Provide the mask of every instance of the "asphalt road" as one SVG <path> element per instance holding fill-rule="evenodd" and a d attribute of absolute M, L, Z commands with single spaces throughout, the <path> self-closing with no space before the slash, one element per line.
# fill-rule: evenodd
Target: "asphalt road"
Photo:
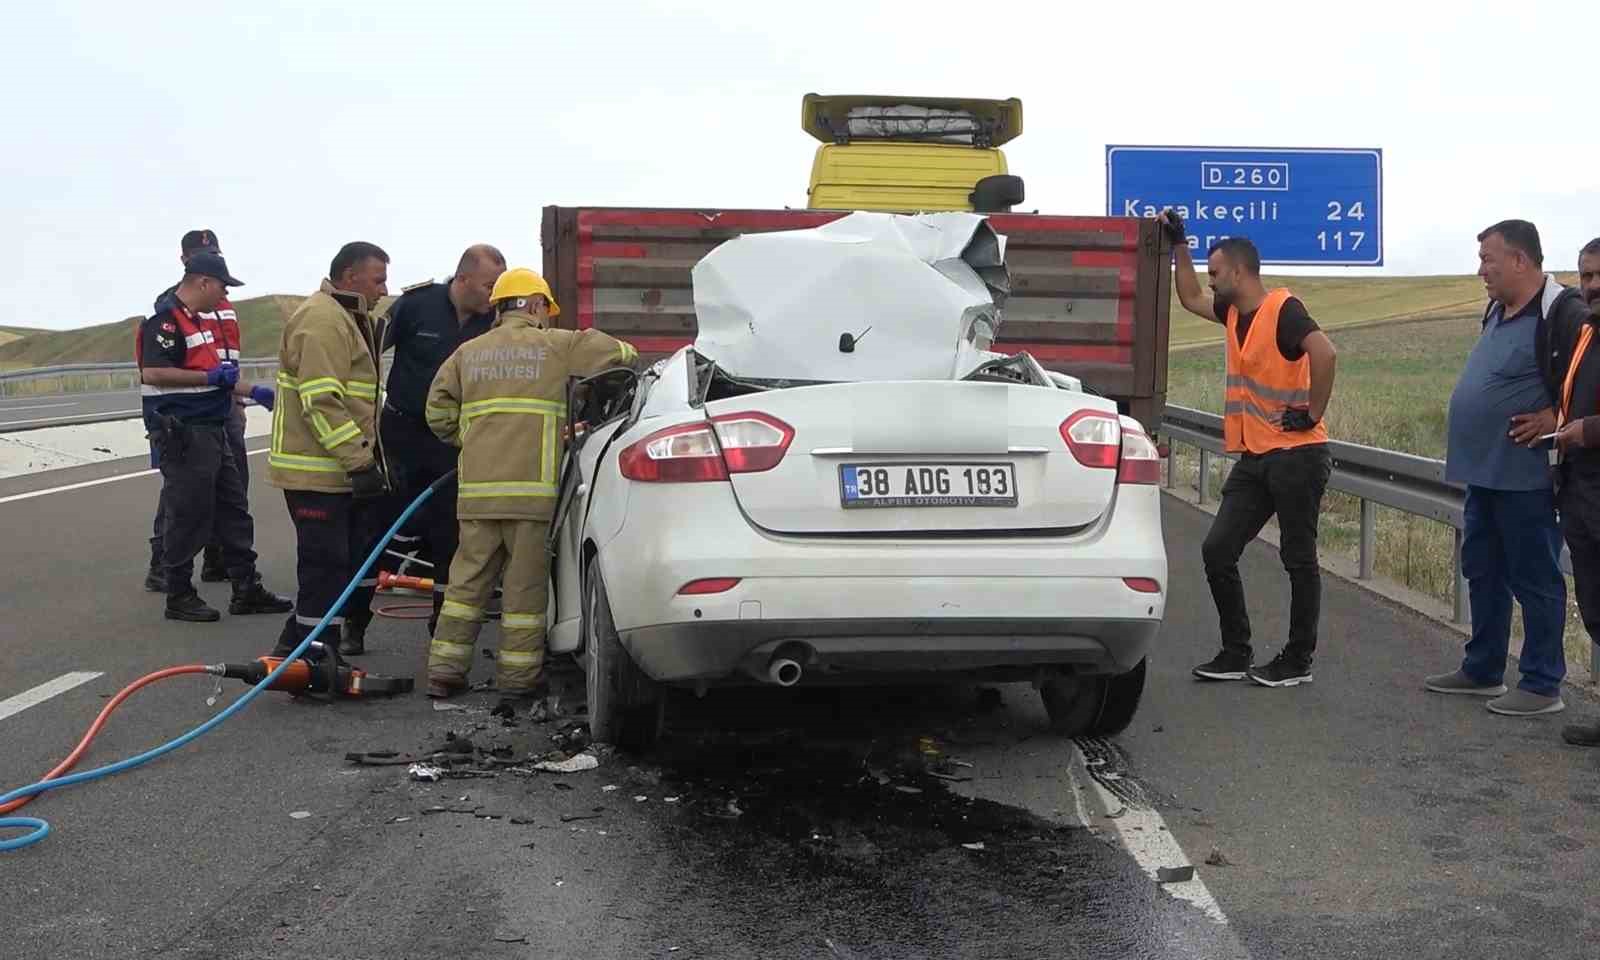
<path fill-rule="evenodd" d="M 1590 957 L 1600 934 L 1593 877 L 1600 874 L 1600 754 L 1561 746 L 1558 718 L 1522 721 L 1492 717 L 1478 702 L 1425 695 L 1420 675 L 1450 665 L 1458 645 L 1449 632 L 1329 579 L 1316 684 L 1288 690 L 1194 683 L 1187 667 L 1212 653 L 1216 632 L 1196 555 L 1207 518 L 1169 502 L 1166 521 L 1173 576 L 1169 612 L 1142 713 L 1116 746 L 1054 738 L 1030 687 L 715 698 L 680 708 L 673 741 L 649 757 L 605 756 L 600 770 L 563 776 L 499 768 L 497 776 L 415 784 L 401 767 L 351 766 L 347 751 L 431 752 L 456 733 L 517 760 L 548 749 L 577 722 L 503 724 L 487 714 L 488 694 L 466 697 L 467 711 L 436 712 L 422 696 L 328 707 L 271 695 L 185 750 L 118 778 L 45 795 L 23 812 L 51 820 L 56 832 L 42 844 L 0 858 L 0 919 L 9 957 L 1110 957 Z M 271 645 L 277 617 L 226 618 L 218 625 L 170 625 L 141 585 L 156 478 L 132 478 L 8 502 L 16 493 L 142 469 L 127 461 L 0 482 L 6 589 L 0 596 L 0 701 L 74 670 L 106 675 L 0 720 L 0 785 L 28 783 L 68 751 L 105 698 L 133 677 L 172 663 L 248 659 Z M 96 743 L 87 764 L 128 756 L 191 728 L 244 689 L 233 683 L 211 709 L 212 680 L 181 678 L 138 693 Z M 252 492 L 268 585 L 291 588 L 291 535 L 279 496 L 258 478 Z M 1259 543 L 1245 557 L 1258 637 L 1282 636 L 1286 617 L 1275 552 Z M 379 621 L 364 666 L 386 672 L 419 672 L 426 638 L 417 623 Z M 1158 886 L 1146 872 L 1177 841 L 1216 904 L 1208 914 L 1194 884 Z M 1230 865 L 1201 863 L 1215 849 Z"/>
<path fill-rule="evenodd" d="M 16 429 L 28 429 L 108 418 L 124 414 L 131 419 L 140 415 L 140 399 L 136 389 L 112 392 L 12 398 L 0 400 L 0 432 Z"/>

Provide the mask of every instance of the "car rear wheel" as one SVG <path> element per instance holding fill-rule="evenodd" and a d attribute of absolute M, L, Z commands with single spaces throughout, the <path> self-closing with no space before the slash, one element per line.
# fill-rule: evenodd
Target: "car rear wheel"
<path fill-rule="evenodd" d="M 586 572 L 583 627 L 589 724 L 592 741 L 643 750 L 654 744 L 661 731 L 663 702 L 656 684 L 640 671 L 622 645 L 614 624 L 607 594 L 598 563 L 591 561 Z"/>
<path fill-rule="evenodd" d="M 1146 661 L 1142 659 L 1132 671 L 1115 676 L 1095 676 L 1057 672 L 1046 677 L 1038 687 L 1049 718 L 1052 731 L 1067 736 L 1111 736 L 1126 730 L 1136 714 L 1145 685 Z"/>

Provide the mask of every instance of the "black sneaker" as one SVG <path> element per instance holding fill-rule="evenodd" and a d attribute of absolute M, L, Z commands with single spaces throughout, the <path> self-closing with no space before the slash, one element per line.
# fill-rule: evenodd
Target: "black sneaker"
<path fill-rule="evenodd" d="M 266 589 L 258 579 L 243 583 L 235 583 L 229 606 L 229 613 L 233 615 L 271 614 L 287 613 L 294 608 L 294 603 L 289 599 L 275 594 Z"/>
<path fill-rule="evenodd" d="M 166 593 L 166 578 L 165 573 L 161 568 L 152 567 L 148 570 L 144 585 L 146 592 L 161 593 Z"/>
<path fill-rule="evenodd" d="M 222 617 L 219 611 L 208 606 L 196 592 L 168 597 L 164 614 L 167 619 L 189 622 L 216 622 Z"/>
<path fill-rule="evenodd" d="M 1309 666 L 1300 664 L 1285 653 L 1280 653 L 1268 664 L 1263 667 L 1252 668 L 1249 672 L 1250 679 L 1259 685 L 1271 687 L 1289 687 L 1312 682 L 1312 674 Z"/>
<path fill-rule="evenodd" d="M 1247 679 L 1251 666 L 1248 657 L 1223 651 L 1208 662 L 1193 668 L 1192 673 L 1196 678 L 1215 681 L 1237 681 Z"/>
<path fill-rule="evenodd" d="M 355 656 L 362 655 L 366 652 L 364 642 L 365 626 L 346 619 L 342 629 L 338 649 L 341 656 Z"/>

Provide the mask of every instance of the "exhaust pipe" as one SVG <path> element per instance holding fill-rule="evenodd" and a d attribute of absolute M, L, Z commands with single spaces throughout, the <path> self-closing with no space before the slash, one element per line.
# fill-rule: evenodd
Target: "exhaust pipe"
<path fill-rule="evenodd" d="M 801 678 L 803 671 L 802 665 L 796 660 L 783 656 L 774 656 L 769 664 L 767 672 L 767 679 L 774 684 L 784 687 L 790 687 L 798 683 Z"/>

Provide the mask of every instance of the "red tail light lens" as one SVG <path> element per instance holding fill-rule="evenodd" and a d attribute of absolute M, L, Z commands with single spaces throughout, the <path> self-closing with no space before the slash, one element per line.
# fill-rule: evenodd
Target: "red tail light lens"
<path fill-rule="evenodd" d="M 763 472 L 774 468 L 782 461 L 795 435 L 794 429 L 782 421 L 763 413 L 745 412 L 714 417 L 710 423 L 700 422 L 672 427 L 651 434 L 625 448 L 618 456 L 619 470 L 625 478 L 642 482 L 694 482 L 727 481 L 731 474 Z"/>
<path fill-rule="evenodd" d="M 693 423 L 668 428 L 649 435 L 633 443 L 618 455 L 619 470 L 626 479 L 643 482 L 691 482 L 724 481 L 728 479 L 727 470 L 717 447 L 716 439 L 710 426 L 704 423 Z"/>
<path fill-rule="evenodd" d="M 773 469 L 782 461 L 795 434 L 794 428 L 775 418 L 761 413 L 747 412 L 714 417 L 713 421 L 728 473 L 755 473 Z"/>
<path fill-rule="evenodd" d="M 1156 594 L 1160 593 L 1161 589 L 1159 582 L 1151 578 L 1133 577 L 1124 577 L 1124 582 L 1130 589 L 1141 593 Z"/>
<path fill-rule="evenodd" d="M 1121 425 L 1116 415 L 1100 411 L 1084 410 L 1076 413 L 1061 424 L 1060 433 L 1069 450 L 1082 465 L 1093 468 L 1116 469 L 1121 455 Z"/>
<path fill-rule="evenodd" d="M 1143 433 L 1131 430 L 1123 431 L 1121 442 L 1121 458 L 1118 468 L 1118 483 L 1129 484 L 1159 484 L 1161 477 L 1161 457 L 1157 446 Z"/>
<path fill-rule="evenodd" d="M 722 593 L 732 589 L 740 582 L 740 578 L 706 578 L 690 582 L 679 589 L 678 595 L 708 595 Z"/>

